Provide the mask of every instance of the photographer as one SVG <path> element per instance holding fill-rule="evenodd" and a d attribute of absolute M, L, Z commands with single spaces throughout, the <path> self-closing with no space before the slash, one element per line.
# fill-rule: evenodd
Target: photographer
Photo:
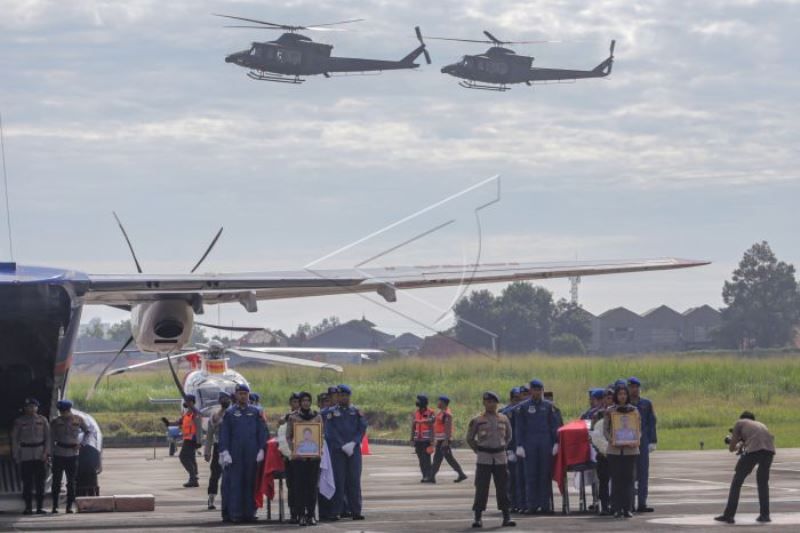
<path fill-rule="evenodd" d="M 756 476 L 757 482 L 760 511 L 757 521 L 763 523 L 770 523 L 769 502 L 769 475 L 772 462 L 775 454 L 774 437 L 763 423 L 757 422 L 753 413 L 746 411 L 741 414 L 739 419 L 731 431 L 731 435 L 724 439 L 731 452 L 737 452 L 740 456 L 735 469 L 735 474 L 732 481 L 726 509 L 722 515 L 715 517 L 716 521 L 733 524 L 743 482 L 758 464 L 758 470 Z"/>

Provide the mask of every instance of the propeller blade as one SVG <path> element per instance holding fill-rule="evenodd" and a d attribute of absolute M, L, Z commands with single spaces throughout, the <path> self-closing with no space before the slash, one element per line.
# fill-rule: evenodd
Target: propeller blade
<path fill-rule="evenodd" d="M 498 39 L 488 31 L 484 30 L 483 32 L 493 43 L 498 44 L 504 44 L 504 42 Z"/>
<path fill-rule="evenodd" d="M 415 30 L 416 36 L 420 43 L 423 44 L 425 44 L 424 43 L 420 27 L 416 25 Z"/>
<path fill-rule="evenodd" d="M 128 339 L 107 365 L 106 365 L 102 371 L 98 376 L 90 389 L 87 393 L 86 399 L 89 400 L 93 397 L 100 382 L 119 357 L 134 340 L 134 337 L 131 335 Z"/>
<path fill-rule="evenodd" d="M 222 233 L 224 228 L 221 227 L 204 253 L 200 259 L 191 270 L 190 272 L 194 273 L 197 269 L 203 262 L 209 254 L 217 242 Z"/>
<path fill-rule="evenodd" d="M 610 46 L 610 56 L 612 56 L 613 58 L 615 47 L 615 40 L 612 40 Z"/>
<path fill-rule="evenodd" d="M 426 36 L 426 39 L 431 40 L 452 41 L 459 42 L 478 43 L 489 44 L 493 44 L 493 41 L 485 40 L 466 39 L 454 38 L 434 37 Z"/>
<path fill-rule="evenodd" d="M 287 28 L 279 27 L 259 26 L 237 25 L 227 25 L 223 28 L 240 28 L 253 29 L 270 30 L 285 31 Z"/>
<path fill-rule="evenodd" d="M 427 49 L 423 49 L 423 54 L 425 58 L 427 64 L 429 65 L 432 63 L 430 55 Z"/>
<path fill-rule="evenodd" d="M 280 28 L 287 29 L 291 27 L 289 26 L 260 20 L 241 17 L 221 14 L 212 13 L 213 16 L 221 17 L 226 18 L 248 22 Z"/>
<path fill-rule="evenodd" d="M 112 213 L 117 222 L 120 229 L 125 239 L 131 253 L 137 269 L 138 273 L 142 273 L 143 271 L 138 260 L 131 242 L 125 229 L 116 213 L 112 211 Z"/>
<path fill-rule="evenodd" d="M 246 327 L 226 326 L 194 321 L 195 325 L 215 329 L 226 331 L 242 332 L 261 331 L 266 331 L 266 328 L 258 327 Z"/>

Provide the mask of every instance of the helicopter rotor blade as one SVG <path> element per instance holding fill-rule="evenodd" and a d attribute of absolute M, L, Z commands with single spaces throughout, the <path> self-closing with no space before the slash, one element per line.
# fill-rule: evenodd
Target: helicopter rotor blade
<path fill-rule="evenodd" d="M 278 28 L 287 29 L 292 27 L 290 26 L 260 20 L 228 15 L 212 13 L 213 16 L 221 17 L 226 18 L 259 24 L 263 25 L 272 26 Z"/>
<path fill-rule="evenodd" d="M 108 371 L 113 365 L 122 353 L 124 353 L 127 348 L 134 340 L 133 334 L 131 335 L 124 344 L 117 352 L 114 356 L 98 375 L 95 381 L 92 386 L 87 393 L 86 398 L 88 401 L 93 397 L 99 384 Z"/>
<path fill-rule="evenodd" d="M 227 326 L 219 325 L 208 323 L 195 321 L 194 324 L 199 326 L 226 331 L 241 332 L 266 331 L 266 329 L 259 327 Z"/>
<path fill-rule="evenodd" d="M 223 231 L 223 227 L 221 227 L 206 250 L 205 252 L 199 260 L 194 266 L 189 273 L 194 273 L 204 261 L 207 257 L 217 242 Z"/>
<path fill-rule="evenodd" d="M 136 266 L 138 273 L 142 273 L 143 271 L 138 260 L 131 242 L 127 233 L 119 218 L 116 213 L 112 211 L 112 213 L 125 239 Z"/>
<path fill-rule="evenodd" d="M 315 24 L 306 25 L 304 29 L 318 28 L 322 27 L 339 25 L 365 21 L 365 19 L 361 18 L 351 19 L 327 23 Z"/>
<path fill-rule="evenodd" d="M 271 27 L 269 26 L 263 26 L 241 25 L 228 25 L 224 26 L 224 28 L 250 29 L 273 30 L 281 31 L 285 31 L 288 29 L 280 26 Z"/>
<path fill-rule="evenodd" d="M 498 44 L 505 44 L 505 42 L 498 39 L 488 31 L 484 30 L 483 32 L 493 43 Z"/>
<path fill-rule="evenodd" d="M 466 39 L 454 38 L 436 37 L 432 37 L 426 36 L 426 39 L 433 40 L 463 42 L 473 43 L 492 44 L 494 41 L 484 40 Z"/>

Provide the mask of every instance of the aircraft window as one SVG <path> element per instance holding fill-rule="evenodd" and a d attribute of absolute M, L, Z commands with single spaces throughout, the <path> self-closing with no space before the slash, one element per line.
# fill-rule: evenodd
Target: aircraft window
<path fill-rule="evenodd" d="M 256 54 L 256 48 L 254 47 L 252 47 L 250 51 L 250 55 L 253 56 L 257 55 Z"/>
<path fill-rule="evenodd" d="M 301 53 L 297 51 L 293 50 L 278 50 L 276 54 L 277 60 L 282 63 L 286 64 L 295 65 L 299 65 L 301 61 Z"/>

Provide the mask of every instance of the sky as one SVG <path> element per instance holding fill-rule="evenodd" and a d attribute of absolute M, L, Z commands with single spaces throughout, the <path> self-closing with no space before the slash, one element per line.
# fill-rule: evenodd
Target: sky
<path fill-rule="evenodd" d="M 14 258 L 18 263 L 72 268 L 92 273 L 133 273 L 134 265 L 111 213 L 115 210 L 124 222 L 146 273 L 178 273 L 191 268 L 221 225 L 225 233 L 200 271 L 257 271 L 299 268 L 496 175 L 500 176 L 438 208 L 315 266 L 349 267 L 446 218 L 457 223 L 380 258 L 381 264 L 433 264 L 481 261 L 552 261 L 675 256 L 713 261 L 712 266 L 684 271 L 583 278 L 579 301 L 593 313 L 622 305 L 640 312 L 665 303 L 679 310 L 702 304 L 721 305 L 721 288 L 747 247 L 767 239 L 780 259 L 800 264 L 796 216 L 800 187 L 800 118 L 799 2 L 787 0 L 520 1 L 484 0 L 329 1 L 71 0 L 0 0 L 0 112 L 3 118 Z M 434 64 L 416 70 L 331 79 L 313 77 L 300 86 L 251 81 L 242 68 L 224 62 L 224 55 L 279 36 L 273 31 L 228 28 L 213 12 L 294 24 L 309 24 L 354 18 L 367 19 L 343 32 L 308 33 L 314 40 L 334 44 L 334 56 L 400 59 L 418 45 L 412 28 L 419 24 L 424 35 L 481 39 L 483 29 L 507 40 L 558 40 L 562 42 L 514 47 L 518 53 L 533 55 L 537 66 L 590 69 L 606 58 L 610 39 L 617 39 L 615 67 L 610 78 L 531 88 L 518 86 L 505 93 L 466 90 L 438 70 L 465 54 L 482 52 L 486 45 L 427 41 Z M 387 331 L 425 334 L 448 326 L 446 313 L 460 289 L 435 289 L 402 293 L 390 307 L 356 295 L 261 303 L 256 315 L 234 305 L 207 308 L 206 321 L 291 329 L 334 314 L 344 319 L 367 317 Z M 126 313 L 89 307 L 83 317 L 117 321 Z M 558 298 L 570 296 L 566 279 L 543 283 Z M 4 225 L 0 234 L 0 258 L 11 258 Z M 494 199 L 499 200 L 481 211 L 479 233 L 474 208 Z"/>

